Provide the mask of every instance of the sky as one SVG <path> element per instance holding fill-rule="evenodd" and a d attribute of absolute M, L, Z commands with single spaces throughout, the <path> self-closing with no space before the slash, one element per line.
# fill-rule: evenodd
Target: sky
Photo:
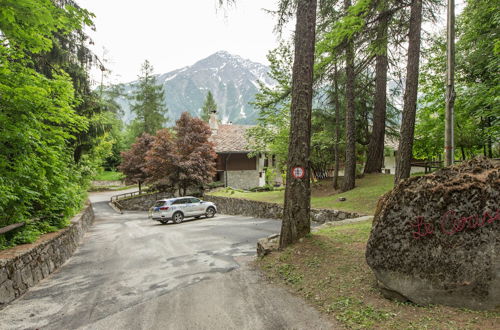
<path fill-rule="evenodd" d="M 136 80 L 142 63 L 147 59 L 153 64 L 156 73 L 164 73 L 190 65 L 220 50 L 225 50 L 232 54 L 264 64 L 268 64 L 266 56 L 269 50 L 274 49 L 278 44 L 278 37 L 273 31 L 277 19 L 263 9 L 275 10 L 278 0 L 237 0 L 235 5 L 224 8 L 218 7 L 218 0 L 76 0 L 79 5 L 94 13 L 95 32 L 87 29 L 94 43 L 93 50 L 100 58 L 107 60 L 106 67 L 111 70 L 111 75 L 105 79 L 104 84 L 127 82 Z M 424 29 L 433 30 L 446 25 L 446 16 L 442 12 L 441 21 L 435 26 L 424 25 Z M 101 72 L 94 68 L 92 76 L 96 82 L 100 81 Z M 457 14 L 461 12 L 464 0 L 456 0 Z M 290 37 L 292 26 L 288 26 L 284 37 Z"/>
<path fill-rule="evenodd" d="M 275 9 L 276 0 L 238 0 L 236 4 L 225 9 L 218 7 L 218 0 L 141 0 L 77 0 L 78 5 L 96 14 L 94 20 L 96 31 L 88 31 L 94 43 L 93 50 L 98 56 L 110 60 L 106 65 L 113 71 L 105 83 L 129 82 L 136 79 L 140 71 L 141 64 L 147 59 L 153 64 L 156 73 L 164 73 L 190 65 L 220 50 L 225 50 L 232 54 L 267 65 L 266 53 L 278 45 L 277 35 L 273 33 L 275 22 L 274 17 L 262 9 Z M 99 79 L 100 74 L 94 73 L 94 78 Z"/>

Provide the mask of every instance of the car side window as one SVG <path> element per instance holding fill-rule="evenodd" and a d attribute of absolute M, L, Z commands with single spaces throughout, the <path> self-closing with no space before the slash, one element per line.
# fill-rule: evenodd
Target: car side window
<path fill-rule="evenodd" d="M 179 205 L 184 203 L 184 201 L 183 203 L 184 199 L 179 199 L 175 201 L 171 204 L 174 205 Z"/>
<path fill-rule="evenodd" d="M 201 201 L 199 199 L 195 198 L 191 198 L 190 201 L 192 203 L 198 203 Z"/>

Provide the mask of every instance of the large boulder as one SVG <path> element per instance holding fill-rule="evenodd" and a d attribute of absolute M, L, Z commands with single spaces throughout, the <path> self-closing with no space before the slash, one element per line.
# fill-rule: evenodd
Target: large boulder
<path fill-rule="evenodd" d="M 433 174 L 405 179 L 379 201 L 366 251 L 367 262 L 374 272 L 385 297 L 412 301 L 418 304 L 440 304 L 473 309 L 495 309 L 500 307 L 500 162 L 481 158 L 477 158 L 467 162 L 440 170 Z"/>

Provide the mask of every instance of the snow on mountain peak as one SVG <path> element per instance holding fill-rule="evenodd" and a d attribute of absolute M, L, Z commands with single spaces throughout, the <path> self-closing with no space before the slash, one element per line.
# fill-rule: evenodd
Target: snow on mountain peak
<path fill-rule="evenodd" d="M 182 112 L 187 111 L 193 115 L 198 116 L 207 94 L 211 90 L 218 107 L 219 118 L 230 122 L 242 124 L 255 124 L 258 113 L 251 103 L 254 99 L 259 87 L 257 81 L 260 81 L 266 85 L 271 86 L 275 85 L 275 81 L 268 76 L 269 68 L 264 65 L 221 50 L 189 66 L 163 74 L 157 75 L 157 81 L 165 86 L 165 103 L 169 109 L 168 114 L 172 124 L 179 117 Z M 123 98 L 118 100 L 125 112 L 124 121 L 129 122 L 133 119 L 134 114 L 130 112 L 128 101 Z M 125 90 L 130 92 L 134 86 L 134 82 L 125 85 Z"/>

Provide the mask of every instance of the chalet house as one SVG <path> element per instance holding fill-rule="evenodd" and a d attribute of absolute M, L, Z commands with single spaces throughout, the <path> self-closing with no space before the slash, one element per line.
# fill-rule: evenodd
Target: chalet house
<path fill-rule="evenodd" d="M 249 157 L 250 152 L 246 136 L 246 131 L 253 126 L 247 125 L 222 124 L 218 121 L 216 113 L 212 113 L 209 120 L 209 124 L 212 131 L 211 141 L 215 144 L 215 150 L 217 154 L 217 181 L 222 181 L 226 187 L 231 187 L 239 189 L 248 189 L 265 185 L 265 169 L 268 164 L 267 160 L 264 156 L 260 155 Z"/>

